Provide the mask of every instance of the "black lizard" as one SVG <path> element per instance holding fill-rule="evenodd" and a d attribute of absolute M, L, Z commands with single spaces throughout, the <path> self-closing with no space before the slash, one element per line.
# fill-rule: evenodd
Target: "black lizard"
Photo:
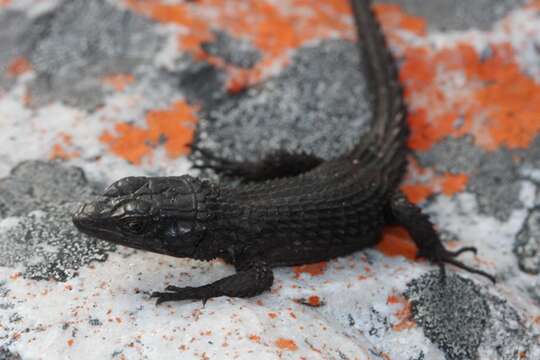
<path fill-rule="evenodd" d="M 384 224 L 400 224 L 407 229 L 419 248 L 418 254 L 439 265 L 444 273 L 444 264 L 448 263 L 494 280 L 492 276 L 480 270 L 471 268 L 456 260 L 456 256 L 468 251 L 476 253 L 476 248 L 466 247 L 454 252 L 445 249 L 433 225 L 418 207 L 408 201 L 398 189 L 406 169 L 408 150 L 406 145 L 409 132 L 404 101 L 395 63 L 372 11 L 369 0 L 351 0 L 358 34 L 362 39 L 365 71 L 374 102 L 374 120 L 371 131 L 362 137 L 351 151 L 333 160 L 324 161 L 313 155 L 280 152 L 270 155 L 258 162 L 232 162 L 219 158 L 204 150 L 200 150 L 209 160 L 206 166 L 224 174 L 242 177 L 241 185 L 216 184 L 186 175 L 175 177 L 127 177 L 112 184 L 105 192 L 102 199 L 82 206 L 73 217 L 74 224 L 83 232 L 98 238 L 135 248 L 181 257 L 208 260 L 219 257 L 236 266 L 235 274 L 201 287 L 184 287 L 168 286 L 165 292 L 152 293 L 158 302 L 191 299 L 206 299 L 219 296 L 250 297 L 269 289 L 273 282 L 272 267 L 313 263 L 348 254 L 379 242 Z"/>

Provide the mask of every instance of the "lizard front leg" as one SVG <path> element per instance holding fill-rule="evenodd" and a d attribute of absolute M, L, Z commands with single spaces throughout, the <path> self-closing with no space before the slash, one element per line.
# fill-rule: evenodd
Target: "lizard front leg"
<path fill-rule="evenodd" d="M 209 150 L 192 145 L 192 151 L 199 153 L 202 157 L 202 163 L 193 165 L 193 168 L 200 169 L 210 169 L 221 175 L 239 178 L 244 182 L 256 182 L 279 178 L 295 176 L 310 170 L 322 163 L 323 159 L 313 155 L 305 153 L 292 153 L 282 150 L 271 153 L 263 157 L 257 161 L 232 161 L 216 155 Z"/>
<path fill-rule="evenodd" d="M 167 292 L 152 292 L 151 298 L 157 298 L 156 305 L 169 301 L 194 300 L 202 300 L 204 305 L 208 299 L 221 296 L 238 297 L 245 298 L 257 295 L 271 288 L 273 281 L 273 273 L 271 268 L 262 260 L 253 260 L 247 264 L 241 267 L 237 267 L 237 273 L 206 285 L 198 287 L 185 287 L 169 286 L 164 290 Z"/>
<path fill-rule="evenodd" d="M 495 283 L 495 278 L 491 275 L 481 270 L 472 268 L 455 259 L 459 255 L 466 252 L 471 252 L 476 254 L 477 249 L 473 247 L 464 247 L 455 251 L 450 251 L 445 248 L 440 239 L 433 225 L 426 214 L 422 213 L 421 209 L 407 200 L 401 192 L 396 192 L 390 202 L 388 215 L 390 221 L 396 223 L 405 227 L 419 248 L 418 257 L 423 257 L 440 266 L 443 277 L 444 279 L 444 264 L 448 263 L 472 273 L 475 273 L 483 276 Z"/>

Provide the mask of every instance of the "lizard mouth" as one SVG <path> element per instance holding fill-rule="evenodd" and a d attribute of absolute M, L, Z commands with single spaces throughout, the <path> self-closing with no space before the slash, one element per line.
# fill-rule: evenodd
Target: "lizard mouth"
<path fill-rule="evenodd" d="M 87 235 L 111 242 L 121 244 L 123 243 L 122 236 L 119 232 L 104 227 L 100 222 L 101 218 L 99 208 L 95 203 L 88 203 L 80 206 L 73 215 L 72 221 L 76 228 Z"/>

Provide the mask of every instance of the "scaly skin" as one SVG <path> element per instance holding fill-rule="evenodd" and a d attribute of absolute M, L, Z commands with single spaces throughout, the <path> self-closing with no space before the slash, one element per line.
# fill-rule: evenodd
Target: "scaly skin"
<path fill-rule="evenodd" d="M 406 144 L 409 131 L 406 121 L 406 111 L 395 63 L 386 45 L 384 37 L 370 8 L 369 0 L 351 0 L 359 37 L 362 41 L 368 82 L 374 101 L 374 119 L 371 131 L 360 139 L 357 146 L 347 154 L 329 161 L 324 161 L 312 155 L 277 152 L 258 162 L 233 162 L 215 156 L 207 150 L 195 148 L 207 159 L 204 166 L 225 175 L 239 177 L 244 181 L 239 185 L 215 184 L 186 175 L 177 177 L 128 177 L 115 182 L 105 192 L 103 198 L 82 206 L 73 217 L 74 224 L 83 232 L 101 239 L 136 248 L 181 257 L 208 260 L 219 257 L 236 266 L 235 274 L 201 287 L 167 287 L 165 292 L 154 292 L 158 302 L 193 299 L 206 300 L 215 296 L 250 297 L 269 289 L 273 281 L 272 267 L 313 263 L 348 254 L 379 242 L 384 224 L 400 224 L 407 228 L 419 248 L 419 254 L 444 269 L 444 264 L 449 263 L 494 280 L 492 276 L 463 264 L 454 258 L 465 251 L 476 252 L 476 248 L 464 248 L 453 253 L 445 249 L 427 216 L 405 198 L 398 189 L 406 168 L 408 151 Z"/>

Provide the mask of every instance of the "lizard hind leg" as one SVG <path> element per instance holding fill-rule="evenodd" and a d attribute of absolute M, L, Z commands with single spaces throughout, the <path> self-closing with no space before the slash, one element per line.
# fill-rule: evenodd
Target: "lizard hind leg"
<path fill-rule="evenodd" d="M 256 182 L 280 178 L 295 176 L 310 170 L 322 163 L 323 159 L 317 157 L 306 153 L 292 153 L 282 150 L 271 153 L 263 157 L 257 161 L 234 161 L 215 155 L 212 151 L 193 145 L 191 147 L 193 153 L 197 153 L 202 158 L 201 162 L 194 165 L 193 168 L 200 169 L 211 169 L 219 175 L 231 177 L 239 178 L 244 182 Z"/>
<path fill-rule="evenodd" d="M 445 248 L 440 239 L 433 225 L 426 214 L 422 213 L 421 209 L 407 200 L 401 192 L 396 192 L 390 201 L 388 215 L 390 222 L 404 226 L 408 231 L 415 242 L 419 249 L 417 256 L 426 258 L 440 267 L 443 279 L 445 275 L 445 264 L 451 264 L 466 271 L 483 276 L 495 283 L 494 276 L 483 271 L 469 266 L 456 259 L 456 257 L 464 253 L 469 252 L 476 254 L 478 250 L 474 247 L 464 247 L 455 251 L 450 251 Z"/>

